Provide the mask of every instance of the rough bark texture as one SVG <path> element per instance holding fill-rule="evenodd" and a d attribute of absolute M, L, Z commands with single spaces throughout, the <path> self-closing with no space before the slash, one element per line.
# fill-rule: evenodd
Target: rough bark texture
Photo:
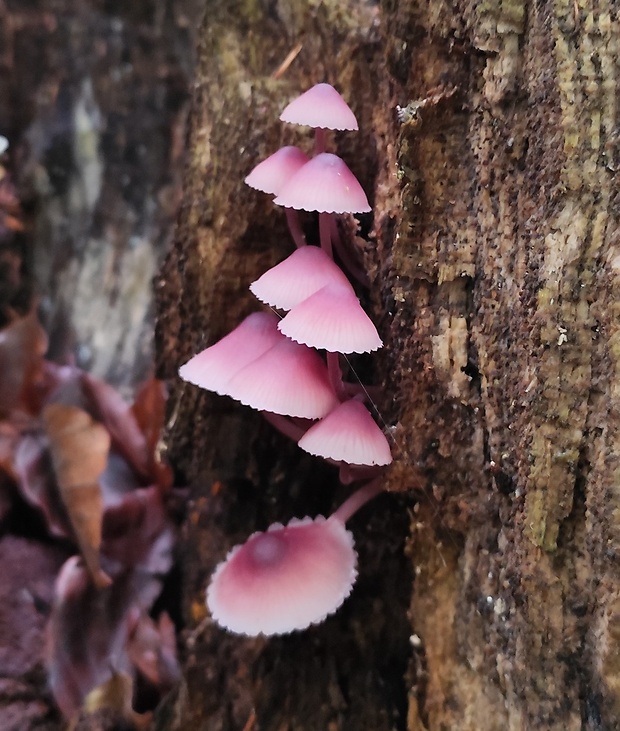
<path fill-rule="evenodd" d="M 385 394 L 378 405 L 395 441 L 395 463 L 386 475 L 386 488 L 401 497 L 383 497 L 352 522 L 360 550 L 360 583 L 341 612 L 307 633 L 270 641 L 233 638 L 207 623 L 186 636 L 187 670 L 183 686 L 159 717 L 160 729 L 373 729 L 440 730 L 611 729 L 620 726 L 619 424 L 618 239 L 618 5 L 605 0 L 447 2 L 407 0 L 260 3 L 209 0 L 202 32 L 184 199 L 175 246 L 162 272 L 159 327 L 160 369 L 169 376 L 186 357 L 223 335 L 254 306 L 247 283 L 292 248 L 280 216 L 267 199 L 243 187 L 242 178 L 260 158 L 301 134 L 277 122 L 278 112 L 290 98 L 317 81 L 334 82 L 358 115 L 361 133 L 336 136 L 335 145 L 361 180 L 374 205 L 374 223 L 364 218 L 358 243 L 371 277 L 369 303 L 387 347 L 372 363 Z M 205 618 L 203 591 L 209 574 L 233 544 L 274 520 L 329 510 L 338 492 L 332 471 L 301 455 L 245 408 L 178 385 L 172 411 L 169 452 L 195 485 L 185 544 L 186 612 L 191 629 Z M 270 76 L 297 42 L 303 50 L 280 80 Z"/>

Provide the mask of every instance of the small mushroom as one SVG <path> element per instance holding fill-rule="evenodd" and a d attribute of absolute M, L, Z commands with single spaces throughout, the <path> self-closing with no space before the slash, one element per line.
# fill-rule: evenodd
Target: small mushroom
<path fill-rule="evenodd" d="M 283 186 L 301 167 L 307 163 L 309 159 L 303 151 L 294 146 L 287 146 L 280 149 L 257 165 L 248 175 L 244 182 L 251 187 L 265 193 L 278 195 Z"/>
<path fill-rule="evenodd" d="M 332 85 L 325 83 L 321 83 L 316 85 L 291 102 L 283 111 L 279 120 L 289 123 L 309 126 L 315 128 L 343 130 L 358 130 L 358 123 L 353 113 L 342 97 Z"/>
<path fill-rule="evenodd" d="M 357 490 L 327 519 L 322 516 L 291 520 L 288 525 L 274 524 L 265 532 L 254 533 L 245 543 L 234 547 L 216 569 L 206 592 L 206 602 L 214 620 L 229 631 L 251 636 L 282 634 L 304 629 L 323 620 L 338 609 L 350 593 L 357 574 L 357 556 L 352 535 L 344 526 L 350 517 L 381 491 L 379 479 L 375 479 Z"/>
<path fill-rule="evenodd" d="M 230 395 L 227 385 L 231 378 L 239 371 L 283 339 L 277 328 L 278 318 L 274 313 L 256 312 L 248 316 L 230 333 L 216 343 L 194 356 L 178 370 L 182 379 L 200 387 L 224 395 Z"/>
<path fill-rule="evenodd" d="M 323 250 L 314 246 L 307 246 L 297 250 L 283 261 L 270 269 L 250 285 L 250 289 L 257 298 L 268 305 L 288 311 L 328 284 L 337 284 L 352 289 L 348 280 L 343 272 Z"/>
<path fill-rule="evenodd" d="M 331 153 L 324 152 L 317 155 L 302 167 L 288 180 L 274 200 L 275 204 L 291 208 L 324 213 L 359 213 L 371 211 L 366 195 L 357 179 L 341 158 Z"/>
<path fill-rule="evenodd" d="M 322 418 L 339 403 L 330 381 L 325 363 L 314 350 L 283 337 L 282 340 L 236 373 L 227 384 L 227 393 L 235 399 L 255 409 L 282 415 L 314 419 Z"/>
<path fill-rule="evenodd" d="M 245 543 L 232 549 L 223 563 L 217 567 L 207 591 L 207 604 L 214 620 L 230 631 L 251 636 L 283 634 L 303 629 L 314 623 L 320 622 L 339 607 L 349 594 L 356 577 L 356 554 L 352 535 L 338 518 L 326 519 L 320 516 L 314 520 L 308 518 L 291 520 L 287 526 L 275 523 L 265 532 L 254 533 Z"/>
<path fill-rule="evenodd" d="M 344 462 L 351 465 L 382 466 L 390 464 L 392 460 L 390 448 L 385 436 L 373 419 L 367 408 L 357 400 L 349 400 L 341 404 L 323 419 L 312 426 L 301 438 L 298 443 L 301 448 L 313 455 Z"/>
<path fill-rule="evenodd" d="M 295 307 L 279 322 L 278 327 L 283 334 L 295 341 L 315 348 L 324 349 L 330 352 L 349 353 L 357 353 L 370 352 L 382 347 L 382 342 L 374 325 L 362 308 L 352 288 L 336 284 L 330 284 L 315 293 Z"/>

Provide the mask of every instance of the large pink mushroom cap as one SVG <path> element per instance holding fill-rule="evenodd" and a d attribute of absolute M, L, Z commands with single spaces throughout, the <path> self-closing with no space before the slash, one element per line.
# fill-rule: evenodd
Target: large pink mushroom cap
<path fill-rule="evenodd" d="M 374 325 L 364 311 L 351 287 L 346 287 L 336 284 L 330 284 L 318 291 L 295 307 L 279 322 L 278 327 L 283 334 L 295 341 L 312 347 L 340 353 L 358 353 L 374 351 L 383 345 Z"/>
<path fill-rule="evenodd" d="M 340 94 L 330 85 L 326 83 L 321 83 L 316 85 L 291 102 L 283 111 L 279 120 L 290 123 L 309 126 L 315 128 L 323 128 L 341 130 L 358 130 L 358 124 L 355 116 Z"/>
<path fill-rule="evenodd" d="M 315 156 L 287 181 L 273 202 L 279 205 L 290 208 L 327 213 L 359 213 L 372 211 L 367 198 L 359 182 L 343 160 L 334 154 L 324 152 Z"/>
<path fill-rule="evenodd" d="M 277 330 L 278 317 L 274 313 L 256 312 L 244 319 L 234 330 L 219 341 L 194 356 L 178 370 L 182 379 L 202 388 L 213 391 L 221 395 L 228 395 L 227 385 L 233 375 L 285 338 Z"/>
<path fill-rule="evenodd" d="M 281 341 L 235 374 L 227 384 L 227 391 L 230 396 L 255 409 L 282 415 L 316 419 L 323 417 L 337 406 L 338 400 L 329 379 L 327 369 L 324 362 L 314 350 L 286 338 L 282 337 Z"/>
<path fill-rule="evenodd" d="M 232 549 L 225 561 L 217 567 L 207 591 L 207 605 L 215 621 L 232 632 L 253 636 L 261 634 L 274 635 L 300 630 L 320 621 L 338 609 L 350 592 L 356 576 L 356 555 L 352 535 L 337 517 L 326 519 L 322 517 L 315 519 L 291 520 L 287 526 L 273 525 L 265 532 L 255 533 L 243 544 Z"/>
<path fill-rule="evenodd" d="M 297 443 L 301 448 L 313 455 L 332 459 L 354 465 L 389 465 L 392 461 L 392 455 L 386 438 L 364 405 L 357 400 L 349 400 L 339 406 L 326 417 L 310 428 Z"/>
<path fill-rule="evenodd" d="M 245 179 L 245 183 L 253 188 L 266 193 L 277 195 L 283 186 L 309 159 L 303 151 L 294 146 L 287 146 L 280 149 L 257 165 Z"/>
<path fill-rule="evenodd" d="M 328 284 L 338 284 L 352 289 L 345 274 L 323 250 L 314 246 L 305 246 L 297 250 L 283 261 L 266 272 L 257 280 L 250 285 L 250 289 L 259 300 L 274 307 L 289 310 L 297 305 Z"/>

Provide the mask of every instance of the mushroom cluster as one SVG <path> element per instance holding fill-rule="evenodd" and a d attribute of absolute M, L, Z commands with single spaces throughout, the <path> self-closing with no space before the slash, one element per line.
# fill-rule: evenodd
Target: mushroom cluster
<path fill-rule="evenodd" d="M 305 628 L 335 611 L 349 594 L 356 576 L 356 555 L 351 534 L 343 524 L 357 509 L 379 492 L 378 471 L 392 460 L 389 444 L 367 407 L 368 390 L 343 380 L 342 355 L 370 352 L 383 346 L 377 330 L 361 306 L 348 276 L 334 261 L 333 250 L 343 264 L 352 258 L 339 234 L 336 215 L 369 212 L 371 208 L 361 186 L 342 158 L 325 151 L 327 130 L 358 130 L 357 119 L 340 94 L 330 84 L 318 84 L 285 107 L 280 120 L 315 128 L 314 155 L 310 158 L 295 146 L 284 147 L 256 166 L 244 180 L 251 187 L 274 196 L 274 204 L 282 206 L 297 250 L 250 285 L 252 293 L 268 307 L 287 313 L 280 317 L 270 310 L 251 313 L 235 330 L 185 363 L 178 372 L 184 380 L 264 412 L 270 422 L 297 441 L 302 449 L 339 466 L 342 483 L 367 480 L 332 516 L 273 525 L 266 532 L 253 534 L 243 545 L 236 546 L 216 569 L 207 592 L 207 604 L 215 621 L 231 631 L 248 635 L 285 633 Z M 320 247 L 308 244 L 298 217 L 298 210 L 318 212 Z M 303 420 L 316 420 L 309 428 Z"/>

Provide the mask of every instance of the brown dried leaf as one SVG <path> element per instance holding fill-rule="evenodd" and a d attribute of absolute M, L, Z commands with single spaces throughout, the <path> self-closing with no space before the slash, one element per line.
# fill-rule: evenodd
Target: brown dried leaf
<path fill-rule="evenodd" d="M 110 445 L 110 437 L 106 429 L 95 421 L 84 411 L 76 407 L 50 403 L 43 411 L 43 420 L 50 447 L 53 465 L 61 497 L 66 508 L 84 559 L 95 583 L 101 587 L 110 584 L 110 579 L 100 568 L 99 555 L 103 509 L 103 502 L 99 485 L 99 479 L 106 466 Z"/>
<path fill-rule="evenodd" d="M 152 482 L 165 492 L 172 486 L 173 479 L 172 470 L 162 459 L 160 452 L 160 442 L 165 420 L 167 394 L 164 383 L 152 376 L 143 385 L 137 395 L 131 410 L 142 433 L 146 439 L 147 451 L 149 462 L 149 471 Z"/>
<path fill-rule="evenodd" d="M 42 357 L 47 349 L 48 342 L 47 337 L 37 318 L 34 308 L 28 315 L 15 319 L 10 325 L 0 332 L 0 416 L 5 416 L 21 403 L 28 390 L 29 386 L 35 381 L 42 365 Z"/>
<path fill-rule="evenodd" d="M 113 387 L 102 381 L 84 373 L 82 377 L 82 387 L 85 395 L 89 401 L 89 410 L 106 428 L 110 434 L 115 447 L 131 465 L 138 475 L 150 483 L 150 464 L 147 441 L 139 427 L 135 417 L 130 407 Z"/>

